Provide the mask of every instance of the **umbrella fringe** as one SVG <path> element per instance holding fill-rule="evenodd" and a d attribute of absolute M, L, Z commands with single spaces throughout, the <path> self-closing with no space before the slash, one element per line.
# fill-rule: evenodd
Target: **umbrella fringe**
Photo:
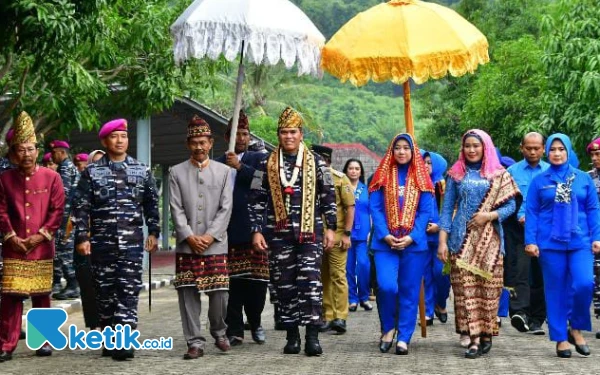
<path fill-rule="evenodd" d="M 379 57 L 350 59 L 339 50 L 326 47 L 322 50 L 321 68 L 344 82 L 349 81 L 356 86 L 362 86 L 370 80 L 377 82 L 391 81 L 397 84 L 402 84 L 411 77 L 416 84 L 421 84 L 430 79 L 439 79 L 449 74 L 456 77 L 469 73 L 473 73 L 479 65 L 489 62 L 488 47 L 487 40 L 480 40 L 467 50 L 452 52 L 442 52 L 413 57 L 398 58 L 394 57 Z"/>

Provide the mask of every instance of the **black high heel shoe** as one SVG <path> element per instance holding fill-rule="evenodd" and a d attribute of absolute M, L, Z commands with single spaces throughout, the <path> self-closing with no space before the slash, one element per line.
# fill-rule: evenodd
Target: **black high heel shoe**
<path fill-rule="evenodd" d="M 557 357 L 562 358 L 571 358 L 571 356 L 572 354 L 570 349 L 559 350 L 558 348 L 559 344 L 558 342 L 556 346 L 556 351 Z"/>
<path fill-rule="evenodd" d="M 481 356 L 481 352 L 482 353 L 480 344 L 475 343 L 471 342 L 466 352 L 465 353 L 465 358 L 470 359 L 475 359 Z"/>
<path fill-rule="evenodd" d="M 481 340 L 481 355 L 489 353 L 492 347 L 492 339 L 490 336 L 489 340 Z"/>
<path fill-rule="evenodd" d="M 586 344 L 580 344 L 582 345 L 577 344 L 573 335 L 572 334 L 571 330 L 569 328 L 568 333 L 568 342 L 573 345 L 574 345 L 577 352 L 581 355 L 585 356 L 589 356 L 591 353 L 588 345 Z"/>
<path fill-rule="evenodd" d="M 436 309 L 434 311 L 435 316 L 438 318 L 441 323 L 446 323 L 448 318 L 448 316 L 447 312 L 442 313 Z"/>
<path fill-rule="evenodd" d="M 384 341 L 383 338 L 384 335 L 383 334 L 381 340 L 380 338 L 379 348 L 381 353 L 385 353 L 389 352 L 396 334 L 396 332 L 394 332 L 394 334 L 389 342 L 388 341 Z"/>
<path fill-rule="evenodd" d="M 406 348 L 405 348 L 397 344 L 396 346 L 395 353 L 397 355 L 408 355 L 408 344 L 404 343 L 406 346 Z"/>

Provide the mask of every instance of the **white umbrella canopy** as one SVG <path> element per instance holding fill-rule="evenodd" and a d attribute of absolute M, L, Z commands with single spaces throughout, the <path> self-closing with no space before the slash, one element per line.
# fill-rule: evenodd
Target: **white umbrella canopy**
<path fill-rule="evenodd" d="M 170 28 L 174 41 L 174 55 L 177 63 L 194 58 L 199 59 L 207 57 L 216 61 L 222 54 L 227 60 L 233 61 L 241 52 L 233 114 L 233 123 L 229 145 L 229 151 L 234 152 L 235 138 L 241 101 L 244 73 L 243 58 L 258 65 L 262 64 L 275 65 L 282 60 L 288 69 L 297 65 L 299 75 L 308 74 L 321 76 L 320 64 L 321 52 L 326 39 L 308 17 L 295 5 L 287 0 L 195 0 L 181 15 Z"/>
<path fill-rule="evenodd" d="M 175 40 L 174 45 L 175 60 L 179 62 L 194 58 L 204 58 L 217 59 L 222 54 L 228 61 L 233 61 L 242 50 L 248 60 L 256 64 L 265 64 L 276 65 L 281 59 L 289 70 L 297 62 L 299 75 L 306 74 L 320 75 L 319 64 L 321 51 L 326 39 L 308 17 L 295 5 L 287 0 L 195 0 L 171 26 L 171 32 Z"/>

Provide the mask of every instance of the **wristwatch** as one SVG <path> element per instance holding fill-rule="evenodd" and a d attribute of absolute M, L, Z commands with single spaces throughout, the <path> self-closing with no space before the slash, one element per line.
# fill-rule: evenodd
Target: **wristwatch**
<path fill-rule="evenodd" d="M 345 230 L 343 234 L 349 237 L 351 236 L 351 231 Z"/>

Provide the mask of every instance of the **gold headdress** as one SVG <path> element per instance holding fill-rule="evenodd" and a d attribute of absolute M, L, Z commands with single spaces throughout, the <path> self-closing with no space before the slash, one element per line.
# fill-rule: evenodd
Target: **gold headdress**
<path fill-rule="evenodd" d="M 14 131 L 14 135 L 10 143 L 10 146 L 23 143 L 37 143 L 37 139 L 35 133 L 35 128 L 32 120 L 30 116 L 24 111 L 19 114 L 13 125 Z"/>
<path fill-rule="evenodd" d="M 286 107 L 282 113 L 279 118 L 278 125 L 278 130 L 284 128 L 302 128 L 303 124 L 303 120 L 300 114 L 295 110 L 290 107 Z"/>

